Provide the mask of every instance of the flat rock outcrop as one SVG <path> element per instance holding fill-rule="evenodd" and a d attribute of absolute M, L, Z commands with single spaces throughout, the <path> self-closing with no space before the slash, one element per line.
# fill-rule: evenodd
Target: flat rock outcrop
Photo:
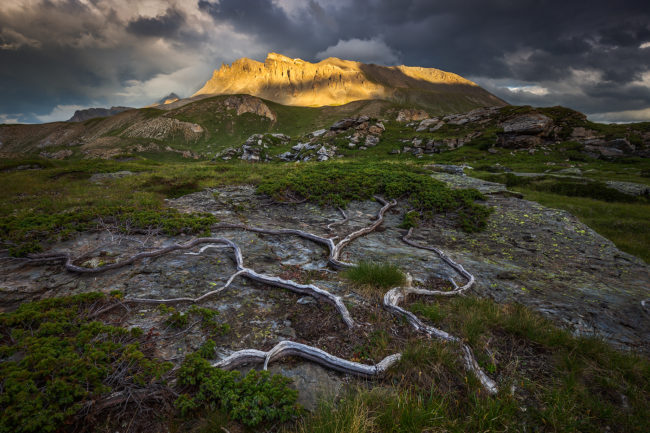
<path fill-rule="evenodd" d="M 514 301 L 530 306 L 581 335 L 598 335 L 616 345 L 647 352 L 650 336 L 649 315 L 640 302 L 649 298 L 647 279 L 650 269 L 643 261 L 620 251 L 611 243 L 565 211 L 553 209 L 508 195 L 502 185 L 444 172 L 431 172 L 433 176 L 453 187 L 474 187 L 486 193 L 488 205 L 495 209 L 484 232 L 469 234 L 459 231 L 448 217 L 439 214 L 432 223 L 416 228 L 413 238 L 420 243 L 438 247 L 476 276 L 475 294 L 504 302 Z M 77 275 L 66 272 L 57 266 L 32 266 L 9 260 L 0 260 L 0 284 L 4 309 L 29 299 L 99 290 L 121 290 L 130 297 L 167 298 L 182 296 L 198 296 L 222 284 L 234 270 L 227 251 L 216 249 L 197 255 L 182 251 L 135 263 L 128 267 L 95 275 Z M 285 291 L 272 291 L 261 285 L 237 279 L 231 288 L 204 305 L 221 311 L 220 319 L 230 324 L 232 331 L 218 340 L 220 357 L 245 347 L 270 347 L 283 339 L 299 337 L 310 343 L 333 351 L 346 337 L 345 326 L 335 314 L 325 313 L 313 301 Z M 347 210 L 350 221 L 335 233 L 326 231 L 326 225 L 341 218 L 337 210 L 305 203 L 293 205 L 277 204 L 255 193 L 254 187 L 241 186 L 202 191 L 168 201 L 169 205 L 185 212 L 210 212 L 222 222 L 239 224 L 243 219 L 251 226 L 273 228 L 297 228 L 324 236 L 340 235 L 365 226 L 378 210 L 374 202 L 353 202 Z M 238 230 L 223 229 L 213 233 L 233 240 L 242 246 L 245 261 L 261 272 L 278 275 L 308 270 L 312 282 L 342 297 L 352 305 L 366 305 L 354 289 L 331 272 L 327 272 L 327 254 L 319 245 L 300 238 L 264 235 Z M 405 210 L 398 208 L 385 215 L 384 229 L 357 239 L 348 246 L 349 261 L 370 260 L 395 263 L 417 281 L 426 282 L 430 277 L 448 280 L 458 276 L 434 255 L 401 242 L 404 230 L 399 228 Z M 99 255 L 107 262 L 145 248 L 157 248 L 189 239 L 124 235 L 121 242 L 110 241 L 115 234 L 107 232 L 82 235 L 73 240 L 54 245 L 53 250 L 73 251 L 76 256 L 100 248 Z M 187 337 L 159 349 L 167 359 L 195 349 L 201 344 L 190 331 Z M 150 316 L 158 317 L 155 306 L 142 308 L 143 317 L 137 320 L 146 331 L 157 324 Z M 318 333 L 320 326 L 300 324 L 297 318 L 310 317 L 310 312 L 335 334 Z"/>

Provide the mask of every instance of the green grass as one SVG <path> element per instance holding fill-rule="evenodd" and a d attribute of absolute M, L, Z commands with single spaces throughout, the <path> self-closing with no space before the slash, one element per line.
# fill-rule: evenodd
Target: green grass
<path fill-rule="evenodd" d="M 545 176 L 536 178 L 517 176 L 510 173 L 496 175 L 480 172 L 475 176 L 488 180 L 503 183 L 512 190 L 522 193 L 525 199 L 535 201 L 549 207 L 563 209 L 578 217 L 583 223 L 610 240 L 620 249 L 650 262 L 650 203 L 648 196 L 632 196 L 608 187 L 603 182 L 586 179 L 568 179 Z"/>
<path fill-rule="evenodd" d="M 414 211 L 426 218 L 437 212 L 453 212 L 459 225 L 468 231 L 482 229 L 489 214 L 489 209 L 473 201 L 483 198 L 476 190 L 453 190 L 427 176 L 427 172 L 412 165 L 373 162 L 349 163 L 334 161 L 326 163 L 296 164 L 269 163 L 253 165 L 242 161 L 222 162 L 163 162 L 140 160 L 122 162 L 93 160 L 50 162 L 50 166 L 37 170 L 9 171 L 1 174 L 7 185 L 0 192 L 0 237 L 15 257 L 45 249 L 45 244 L 69 238 L 76 233 L 97 228 L 99 219 L 121 230 L 158 230 L 165 234 L 204 234 L 216 220 L 214 216 L 205 214 L 185 214 L 166 207 L 164 199 L 174 198 L 210 187 L 237 184 L 259 185 L 258 191 L 281 199 L 288 191 L 322 205 L 343 205 L 351 200 L 370 199 L 375 193 L 390 198 L 405 198 Z M 88 181 L 93 173 L 124 171 L 133 171 L 134 175 L 97 183 Z"/>
<path fill-rule="evenodd" d="M 198 214 L 184 214 L 166 207 L 164 199 L 173 198 L 209 187 L 226 184 L 259 182 L 264 175 L 271 175 L 281 169 L 276 165 L 261 166 L 255 173 L 250 170 L 250 164 L 238 163 L 231 164 L 189 163 L 185 162 L 165 163 L 142 160 L 125 162 L 103 161 L 87 161 L 53 162 L 52 166 L 39 170 L 13 171 L 2 173 L 4 187 L 0 192 L 0 237 L 15 256 L 43 249 L 42 244 L 68 238 L 78 232 L 98 227 L 98 218 L 123 230 L 144 229 L 156 229 L 169 235 L 181 233 L 202 234 L 216 221 L 215 216 Z M 93 173 L 124 171 L 135 172 L 132 176 L 95 183 L 88 181 Z"/>
<path fill-rule="evenodd" d="M 245 375 L 214 369 L 209 365 L 216 345 L 210 340 L 184 361 L 177 374 L 176 386 L 160 381 L 170 366 L 146 355 L 137 347 L 143 333 L 88 320 L 91 312 L 106 305 L 107 295 L 94 293 L 23 304 L 16 312 L 1 314 L 0 377 L 3 392 L 0 396 L 0 432 L 66 431 L 72 419 L 78 428 L 84 414 L 79 412 L 85 401 L 106 397 L 118 385 L 106 383 L 113 371 L 128 362 L 124 386 L 142 388 L 154 384 L 158 387 L 175 386 L 177 415 L 169 427 L 176 432 L 193 425 L 192 431 L 210 431 L 211 427 L 261 426 L 272 431 L 327 432 L 520 431 L 523 425 L 532 431 L 645 432 L 650 426 L 646 411 L 650 398 L 650 362 L 646 357 L 616 350 L 594 338 L 576 338 L 522 305 L 498 305 L 493 300 L 461 297 L 414 303 L 408 308 L 470 343 L 481 366 L 499 381 L 500 391 L 496 396 L 487 396 L 476 379 L 463 368 L 459 346 L 421 338 L 409 339 L 400 362 L 372 386 L 349 386 L 336 401 L 327 397 L 313 414 L 305 414 L 296 404 L 297 392 L 289 388 L 289 379 L 252 370 Z M 394 350 L 385 332 L 373 332 L 367 340 L 377 353 Z M 215 313 L 198 307 L 192 312 L 211 322 Z M 177 426 L 182 418 L 185 427 Z"/>
<path fill-rule="evenodd" d="M 544 192 L 571 197 L 581 197 L 610 202 L 637 203 L 648 203 L 649 196 L 635 196 L 627 194 L 613 188 L 602 182 L 588 179 L 562 178 L 550 176 L 528 177 L 515 175 L 510 173 L 495 175 L 487 175 L 483 174 L 479 177 L 494 182 L 504 183 L 508 187 L 521 187 L 527 190 L 531 190 L 539 192 Z"/>
<path fill-rule="evenodd" d="M 486 395 L 477 380 L 465 371 L 460 360 L 461 353 L 457 346 L 436 341 L 412 340 L 404 351 L 401 362 L 388 372 L 388 377 L 370 389 L 366 387 L 351 387 L 336 405 L 327 400 L 313 414 L 285 430 L 300 432 L 438 432 L 508 432 L 528 431 L 559 432 L 573 431 L 588 432 L 646 432 L 650 426 L 647 415 L 647 405 L 650 400 L 650 362 L 644 356 L 618 351 L 601 341 L 591 338 L 576 338 L 525 307 L 518 305 L 499 305 L 492 301 L 468 297 L 457 297 L 426 304 L 422 302 L 411 305 L 412 310 L 470 343 L 481 366 L 493 377 L 499 378 L 500 392 L 495 396 Z"/>
<path fill-rule="evenodd" d="M 376 289 L 385 289 L 399 286 L 405 282 L 405 274 L 395 265 L 388 263 L 379 263 L 366 261 L 362 261 L 355 266 L 347 270 L 344 275 L 349 280 L 359 286 L 367 286 Z"/>
<path fill-rule="evenodd" d="M 352 347 L 353 356 L 370 363 L 401 347 L 403 360 L 381 380 L 343 394 L 341 401 L 323 404 L 314 414 L 305 416 L 296 424 L 272 424 L 295 416 L 294 397 L 283 380 L 256 373 L 247 376 L 213 373 L 205 366 L 215 347 L 206 344 L 185 364 L 177 409 L 207 421 L 196 428 L 208 431 L 254 421 L 268 428 L 316 432 L 523 431 L 649 431 L 647 413 L 650 391 L 650 366 L 646 356 L 617 351 L 601 341 L 574 337 L 524 307 L 461 297 L 435 302 L 416 301 L 408 307 L 419 316 L 470 343 L 482 368 L 498 380 L 502 391 L 495 397 L 486 396 L 475 377 L 464 372 L 458 346 L 413 337 L 405 343 L 384 328 L 367 332 L 365 340 Z M 169 236 L 182 232 L 200 234 L 209 229 L 214 217 L 181 214 L 167 208 L 164 200 L 207 188 L 248 183 L 279 200 L 303 197 L 322 205 L 344 205 L 352 200 L 370 199 L 374 194 L 402 199 L 408 211 L 403 227 L 413 227 L 436 212 L 446 212 L 469 231 L 479 227 L 490 211 L 474 201 L 483 198 L 474 191 L 453 191 L 428 176 L 424 163 L 466 163 L 475 167 L 477 176 L 488 178 L 497 163 L 517 171 L 554 172 L 569 166 L 578 166 L 592 183 L 547 178 L 511 181 L 511 187 L 543 205 L 565 209 L 628 252 L 650 261 L 650 203 L 604 189 L 601 181 L 618 180 L 650 184 L 650 159 L 628 158 L 616 161 L 593 160 L 580 153 L 575 143 L 565 142 L 547 155 L 499 149 L 497 155 L 485 152 L 493 134 L 457 150 L 417 159 L 410 155 L 387 156 L 390 150 L 405 145 L 397 140 L 418 135 L 441 138 L 464 135 L 462 128 L 448 126 L 434 133 L 419 134 L 395 122 L 385 122 L 387 129 L 378 145 L 365 151 L 343 149 L 347 161 L 299 164 L 187 161 L 172 153 L 150 155 L 149 159 L 126 161 L 56 161 L 33 159 L 0 161 L 0 232 L 4 245 L 18 254 L 46 248 L 48 243 L 99 227 L 96 216 L 120 228 L 157 228 Z M 105 301 L 98 298 L 72 302 L 55 300 L 23 306 L 19 316 L 1 315 L 3 337 L 0 370 L 3 431 L 20 431 L 17 423 L 28 414 L 24 432 L 55 430 L 76 415 L 79 404 L 104 393 L 102 375 L 119 356 L 134 356 L 141 361 L 138 380 L 156 381 L 157 361 L 138 354 L 137 347 L 126 355 L 121 343 L 137 344 L 139 336 L 87 321 L 88 303 Z M 308 108 L 268 105 L 280 116 L 275 124 L 244 114 L 233 126 L 222 118 L 186 111 L 183 120 L 204 122 L 211 134 L 203 141 L 188 145 L 175 136 L 169 143 L 172 147 L 213 150 L 231 143 L 239 144 L 252 133 L 275 131 L 296 135 L 326 126 L 346 115 L 354 115 L 368 107 L 364 102 L 342 107 Z M 356 286 L 370 288 L 374 294 L 403 283 L 403 274 L 392 265 L 363 262 L 345 274 Z M 228 332 L 212 311 L 196 308 L 183 314 L 169 309 L 169 324 L 185 327 L 190 314 L 201 318 L 201 329 L 213 337 Z M 131 170 L 136 175 L 97 183 L 88 182 L 92 173 Z M 565 118 L 573 126 L 590 126 L 585 120 L 554 106 L 544 113 Z M 42 367 L 48 364 L 61 380 L 50 393 Z M 609 137 L 624 134 L 628 125 L 595 126 Z M 505 107 L 503 115 L 526 112 L 526 107 Z M 94 336 L 93 345 L 78 345 L 89 335 Z M 38 170 L 14 170 L 21 165 L 38 166 Z M 144 115 L 154 117 L 163 113 L 151 109 Z"/>

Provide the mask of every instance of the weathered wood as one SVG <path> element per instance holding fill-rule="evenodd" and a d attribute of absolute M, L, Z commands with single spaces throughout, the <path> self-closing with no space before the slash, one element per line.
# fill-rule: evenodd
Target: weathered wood
<path fill-rule="evenodd" d="M 474 373 L 488 393 L 493 394 L 498 392 L 497 385 L 479 366 L 470 347 L 459 338 L 439 329 L 424 323 L 413 313 L 402 308 L 398 305 L 410 294 L 444 296 L 460 295 L 474 284 L 475 280 L 474 276 L 440 250 L 434 247 L 424 246 L 409 240 L 414 228 L 410 228 L 408 232 L 402 239 L 408 244 L 417 248 L 433 251 L 440 256 L 442 260 L 467 279 L 467 283 L 460 287 L 454 284 L 455 289 L 450 291 L 427 290 L 412 287 L 410 274 L 407 279 L 407 284 L 403 287 L 397 287 L 390 290 L 384 295 L 383 301 L 385 308 L 394 314 L 403 317 L 418 331 L 439 339 L 460 344 L 463 354 L 465 368 Z"/>
<path fill-rule="evenodd" d="M 295 235 L 318 243 L 327 247 L 329 251 L 328 263 L 335 269 L 341 269 L 355 266 L 354 264 L 341 261 L 340 258 L 342 251 L 350 242 L 377 229 L 384 221 L 384 214 L 388 210 L 398 204 L 395 200 L 389 202 L 378 196 L 373 197 L 383 205 L 376 215 L 375 220 L 372 224 L 349 234 L 336 244 L 332 238 L 327 238 L 297 229 L 268 229 L 248 226 L 241 224 L 216 224 L 213 228 L 241 229 L 253 232 L 274 235 Z"/>
<path fill-rule="evenodd" d="M 326 226 L 327 230 L 332 230 L 332 227 L 339 225 L 343 225 L 349 221 L 349 217 L 346 213 L 342 208 L 339 207 L 337 208 L 341 214 L 343 218 L 342 220 L 335 221 L 331 223 Z"/>
<path fill-rule="evenodd" d="M 247 349 L 236 352 L 213 364 L 213 367 L 230 370 L 246 364 L 263 364 L 263 369 L 267 369 L 270 362 L 289 356 L 294 356 L 306 359 L 332 370 L 363 377 L 377 377 L 383 375 L 387 369 L 399 361 L 401 357 L 399 353 L 388 356 L 378 363 L 373 365 L 368 365 L 346 360 L 314 347 L 291 341 L 282 341 L 267 352 L 251 349 Z"/>
<path fill-rule="evenodd" d="M 441 259 L 461 275 L 467 279 L 467 283 L 460 287 L 452 280 L 456 290 L 448 291 L 437 291 L 425 290 L 413 288 L 412 293 L 427 295 L 451 296 L 461 294 L 471 287 L 475 283 L 475 279 L 473 275 L 464 269 L 464 267 L 450 258 L 441 250 L 434 247 L 422 245 L 415 242 L 410 239 L 413 232 L 412 226 L 408 231 L 406 235 L 401 238 L 406 243 L 417 248 L 423 249 L 435 252 Z"/>

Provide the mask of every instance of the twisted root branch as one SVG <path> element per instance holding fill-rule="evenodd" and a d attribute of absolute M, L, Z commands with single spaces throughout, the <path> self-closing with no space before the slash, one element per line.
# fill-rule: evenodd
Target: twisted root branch
<path fill-rule="evenodd" d="M 485 374 L 478 364 L 471 348 L 459 338 L 439 329 L 424 323 L 413 313 L 402 308 L 398 305 L 410 294 L 447 296 L 460 295 L 474 284 L 475 278 L 459 264 L 454 261 L 437 248 L 421 245 L 409 240 L 413 230 L 411 227 L 406 235 L 402 238 L 406 243 L 415 247 L 436 252 L 440 258 L 468 280 L 466 284 L 451 291 L 433 291 L 411 287 L 411 281 L 409 277 L 406 287 L 397 287 L 392 289 L 385 294 L 383 302 L 385 307 L 394 314 L 404 317 L 414 329 L 441 340 L 460 344 L 463 353 L 465 368 L 475 374 L 484 388 L 491 394 L 496 394 L 498 390 L 495 382 Z"/>
<path fill-rule="evenodd" d="M 352 241 L 362 236 L 370 233 L 377 229 L 384 221 L 384 214 L 391 208 L 397 205 L 397 201 L 393 200 L 389 202 L 378 196 L 373 197 L 383 205 L 376 216 L 375 222 L 363 228 L 349 234 L 335 245 L 334 248 L 330 249 L 330 254 L 329 261 L 332 266 L 338 269 L 348 267 L 355 266 L 353 264 L 340 261 L 340 255 L 343 249 Z"/>
<path fill-rule="evenodd" d="M 461 275 L 467 279 L 467 283 L 460 287 L 457 287 L 456 283 L 451 280 L 455 287 L 455 290 L 449 291 L 435 291 L 412 288 L 410 293 L 426 295 L 452 296 L 462 294 L 471 287 L 475 283 L 475 279 L 473 275 L 464 269 L 464 267 L 458 263 L 454 261 L 438 248 L 422 245 L 415 242 L 410 239 L 413 232 L 413 228 L 410 228 L 405 236 L 402 237 L 402 240 L 409 245 L 413 246 L 420 249 L 423 249 L 435 252 L 442 260 Z"/>
<path fill-rule="evenodd" d="M 343 239 L 336 244 L 332 238 L 327 238 L 297 229 L 268 229 L 253 227 L 241 224 L 218 224 L 214 226 L 215 228 L 230 229 L 241 229 L 257 233 L 276 235 L 295 235 L 315 242 L 325 246 L 329 251 L 328 261 L 333 268 L 340 269 L 354 266 L 354 264 L 344 262 L 339 259 L 342 251 L 351 241 L 369 233 L 375 230 L 383 223 L 385 212 L 398 204 L 395 200 L 389 202 L 378 196 L 373 197 L 384 206 L 376 214 L 375 220 L 372 224 L 349 234 Z"/>
<path fill-rule="evenodd" d="M 339 207 L 337 208 L 341 214 L 343 218 L 342 220 L 336 221 L 331 223 L 326 226 L 327 230 L 332 230 L 332 227 L 345 224 L 349 221 L 349 217 L 346 213 L 342 208 Z"/>
<path fill-rule="evenodd" d="M 234 353 L 213 365 L 213 367 L 224 369 L 231 369 L 236 368 L 244 364 L 258 364 L 263 363 L 263 367 L 266 371 L 270 362 L 289 356 L 297 356 L 311 361 L 330 369 L 341 372 L 363 377 L 378 377 L 385 373 L 386 370 L 399 361 L 401 357 L 399 353 L 388 356 L 378 363 L 374 365 L 368 365 L 350 361 L 337 357 L 317 348 L 292 341 L 282 341 L 267 352 L 253 349 L 246 349 Z"/>
<path fill-rule="evenodd" d="M 354 322 L 347 308 L 339 297 L 312 284 L 306 285 L 297 283 L 293 281 L 258 273 L 250 268 L 244 266 L 241 250 L 237 244 L 226 238 L 198 238 L 183 244 L 174 244 L 165 248 L 148 252 L 139 253 L 125 260 L 95 268 L 87 268 L 76 265 L 68 253 L 55 253 L 35 255 L 31 257 L 36 261 L 49 260 L 64 260 L 66 269 L 72 272 L 83 273 L 97 273 L 120 268 L 133 263 L 144 258 L 157 257 L 178 250 L 186 250 L 200 244 L 208 243 L 215 247 L 225 245 L 233 250 L 237 271 L 228 280 L 225 285 L 196 298 L 185 297 L 169 299 L 162 299 L 132 298 L 123 300 L 122 304 L 142 303 L 147 304 L 170 304 L 186 302 L 197 303 L 217 294 L 226 289 L 238 275 L 242 275 L 253 280 L 276 287 L 280 287 L 304 295 L 310 295 L 330 303 L 335 307 L 348 327 L 354 327 Z M 106 309 L 101 312 L 109 311 Z"/>

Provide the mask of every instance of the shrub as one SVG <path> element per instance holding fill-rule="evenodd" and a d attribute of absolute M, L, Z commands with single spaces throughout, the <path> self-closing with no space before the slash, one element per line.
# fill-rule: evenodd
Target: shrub
<path fill-rule="evenodd" d="M 401 228 L 409 229 L 410 228 L 414 228 L 418 226 L 420 218 L 420 214 L 416 211 L 410 211 L 405 214 L 402 222 L 400 225 Z"/>
<path fill-rule="evenodd" d="M 171 368 L 170 364 L 151 359 L 140 350 L 138 340 L 142 334 L 140 329 L 128 330 L 89 320 L 89 312 L 93 306 L 104 301 L 106 297 L 99 292 L 67 297 L 50 299 L 22 304 L 15 312 L 0 314 L 0 328 L 2 332 L 2 343 L 0 347 L 0 390 L 0 432 L 48 432 L 57 431 L 74 417 L 86 402 L 98 399 L 112 391 L 119 391 L 120 387 L 141 388 L 160 381 L 163 374 Z M 109 378 L 117 372 L 121 377 L 119 384 L 112 384 Z"/>
<path fill-rule="evenodd" d="M 238 371 L 226 371 L 212 367 L 202 356 L 208 353 L 210 349 L 205 349 L 188 356 L 181 367 L 179 373 L 179 383 L 187 387 L 189 392 L 182 394 L 176 401 L 176 406 L 184 416 L 205 405 L 217 406 L 228 413 L 231 418 L 249 426 L 255 426 L 261 423 L 277 421 L 284 422 L 289 420 L 301 412 L 297 402 L 297 391 L 287 387 L 291 380 L 281 375 L 273 375 L 266 371 L 258 371 L 252 370 L 242 378 Z"/>
<path fill-rule="evenodd" d="M 382 163 L 343 163 L 328 163 L 311 166 L 291 173 L 284 177 L 267 180 L 258 185 L 258 192 L 266 194 L 280 201 L 290 197 L 302 197 L 321 205 L 346 206 L 351 200 L 365 200 L 377 195 L 395 199 L 405 199 L 411 208 L 426 219 L 430 219 L 434 213 L 459 211 L 480 206 L 474 201 L 484 199 L 483 195 L 473 189 L 451 189 L 443 183 L 432 178 L 424 171 L 419 171 L 415 168 L 402 165 Z M 469 227 L 465 222 L 460 226 L 479 231 L 490 212 L 488 207 L 487 212 L 471 211 L 477 218 L 468 221 L 476 226 Z"/>
<path fill-rule="evenodd" d="M 159 311 L 164 314 L 170 314 L 165 320 L 165 323 L 170 326 L 176 328 L 182 328 L 188 325 L 190 316 L 199 316 L 202 330 L 209 332 L 212 335 L 223 335 L 230 331 L 230 327 L 227 323 L 219 324 L 215 318 L 219 315 L 219 311 L 197 306 L 193 304 L 185 314 L 178 311 L 173 307 L 169 307 L 164 304 L 158 307 Z"/>
<path fill-rule="evenodd" d="M 42 241 L 70 238 L 73 233 L 91 229 L 97 225 L 97 220 L 101 217 L 104 222 L 112 224 L 126 232 L 130 230 L 158 230 L 168 235 L 177 235 L 181 233 L 204 233 L 218 220 L 212 214 L 185 214 L 172 209 L 145 209 L 123 206 L 113 206 L 111 207 L 86 208 L 51 214 L 21 214 L 5 216 L 0 218 L 0 238 L 13 244 L 10 253 L 16 257 L 24 256 L 30 253 L 40 251 Z"/>

